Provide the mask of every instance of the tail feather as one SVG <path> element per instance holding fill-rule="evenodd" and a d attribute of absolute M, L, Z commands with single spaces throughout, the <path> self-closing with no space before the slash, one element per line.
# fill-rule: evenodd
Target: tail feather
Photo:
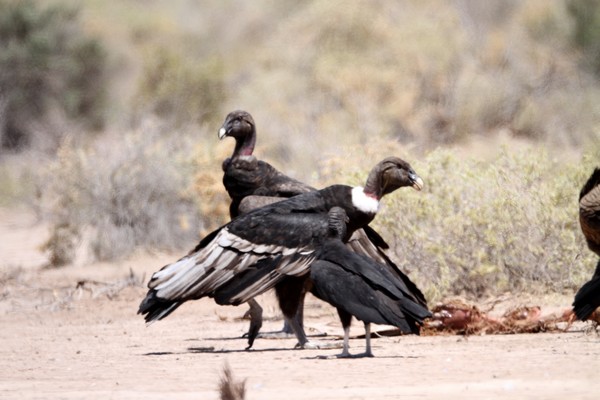
<path fill-rule="evenodd" d="M 138 313 L 144 315 L 144 320 L 148 323 L 162 319 L 167 316 L 180 306 L 183 303 L 179 301 L 170 301 L 158 298 L 155 290 L 150 290 L 139 306 Z"/>
<path fill-rule="evenodd" d="M 409 298 L 401 298 L 400 302 L 402 306 L 402 310 L 409 315 L 418 322 L 422 324 L 425 319 L 432 317 L 432 313 L 425 307 L 420 304 Z"/>
<path fill-rule="evenodd" d="M 382 305 L 388 309 L 384 316 L 388 319 L 388 324 L 395 326 L 405 333 L 411 333 L 419 335 L 421 327 L 423 326 L 424 320 L 432 316 L 431 312 L 425 307 L 411 299 L 406 297 L 396 300 L 390 298 L 386 296 L 382 296 L 380 292 L 376 293 L 380 300 Z"/>
<path fill-rule="evenodd" d="M 406 287 L 405 294 L 411 297 L 425 307 L 427 307 L 427 302 L 424 295 L 416 285 L 410 279 L 407 275 L 402 272 L 399 268 L 387 255 L 382 249 L 389 247 L 373 229 L 367 226 L 370 230 L 356 230 L 353 235 L 346 245 L 356 253 L 369 257 L 386 268 L 391 274 L 400 278 Z M 383 244 L 378 245 L 376 239 L 378 236 Z"/>

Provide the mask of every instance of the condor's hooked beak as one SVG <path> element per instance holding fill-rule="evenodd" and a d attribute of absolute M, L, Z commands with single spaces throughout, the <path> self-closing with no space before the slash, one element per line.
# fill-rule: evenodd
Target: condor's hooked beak
<path fill-rule="evenodd" d="M 414 172 L 410 172 L 409 174 L 409 178 L 412 183 L 412 187 L 416 190 L 419 191 L 423 189 L 424 185 L 424 183 L 422 179 L 415 173 Z"/>
<path fill-rule="evenodd" d="M 222 126 L 218 132 L 218 136 L 221 141 L 227 134 L 227 130 L 224 125 L 223 128 Z"/>

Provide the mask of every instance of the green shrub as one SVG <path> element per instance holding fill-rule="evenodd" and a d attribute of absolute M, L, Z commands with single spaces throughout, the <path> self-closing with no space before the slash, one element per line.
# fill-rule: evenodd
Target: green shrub
<path fill-rule="evenodd" d="M 194 200 L 189 191 L 192 176 L 189 150 L 179 141 L 160 139 L 159 134 L 144 128 L 139 131 L 126 134 L 119 138 L 97 144 L 87 149 L 75 147 L 68 142 L 60 148 L 57 160 L 49 167 L 39 183 L 42 203 L 41 208 L 51 225 L 51 233 L 46 248 L 50 253 L 50 259 L 56 265 L 72 262 L 78 248 L 83 246 L 92 259 L 113 260 L 126 256 L 138 247 L 166 250 L 188 247 L 197 239 L 202 226 Z"/>
<path fill-rule="evenodd" d="M 0 112 L 2 124 L 0 128 L 1 148 L 18 149 L 28 145 L 36 139 L 33 135 L 60 136 L 58 132 L 51 132 L 47 126 L 40 133 L 32 127 L 34 123 L 44 124 L 56 110 L 67 117 L 83 123 L 87 128 L 100 128 L 104 120 L 105 51 L 97 40 L 88 36 L 80 27 L 77 10 L 58 4 L 41 6 L 32 0 L 0 0 L 0 71 Z M 58 138 L 45 137 L 46 142 L 58 143 Z"/>

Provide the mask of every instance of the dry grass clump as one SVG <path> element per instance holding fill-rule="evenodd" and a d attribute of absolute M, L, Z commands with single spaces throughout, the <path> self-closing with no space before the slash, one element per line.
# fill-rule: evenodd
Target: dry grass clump
<path fill-rule="evenodd" d="M 51 264 L 58 265 L 72 261 L 79 246 L 83 243 L 93 258 L 100 260 L 112 260 L 125 256 L 139 246 L 151 249 L 178 249 L 188 245 L 197 238 L 202 225 L 194 200 L 188 190 L 191 184 L 190 153 L 182 140 L 166 140 L 160 137 L 153 127 L 147 127 L 109 141 L 99 142 L 88 148 L 77 148 L 67 142 L 61 147 L 57 159 L 45 172 L 39 183 L 41 210 L 51 223 L 51 235 L 45 247 L 50 253 Z"/>
<path fill-rule="evenodd" d="M 223 370 L 223 374 L 220 380 L 219 386 L 220 400 L 245 400 L 246 389 L 245 385 L 246 381 L 245 380 L 240 382 L 235 380 L 231 371 L 230 367 L 226 364 Z"/>

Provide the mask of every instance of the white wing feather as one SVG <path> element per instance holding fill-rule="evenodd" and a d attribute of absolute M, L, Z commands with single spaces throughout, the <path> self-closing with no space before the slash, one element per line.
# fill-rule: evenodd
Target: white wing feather
<path fill-rule="evenodd" d="M 281 256 L 279 264 L 274 272 L 263 277 L 246 288 L 232 300 L 244 302 L 271 288 L 285 275 L 302 275 L 306 273 L 308 268 L 314 259 L 314 250 L 309 248 L 294 249 L 270 244 L 256 245 L 230 232 L 224 227 L 209 244 L 195 253 L 186 256 L 174 263 L 167 265 L 153 275 L 148 287 L 156 290 L 158 298 L 169 299 L 186 299 L 203 297 L 213 292 L 262 259 Z"/>

